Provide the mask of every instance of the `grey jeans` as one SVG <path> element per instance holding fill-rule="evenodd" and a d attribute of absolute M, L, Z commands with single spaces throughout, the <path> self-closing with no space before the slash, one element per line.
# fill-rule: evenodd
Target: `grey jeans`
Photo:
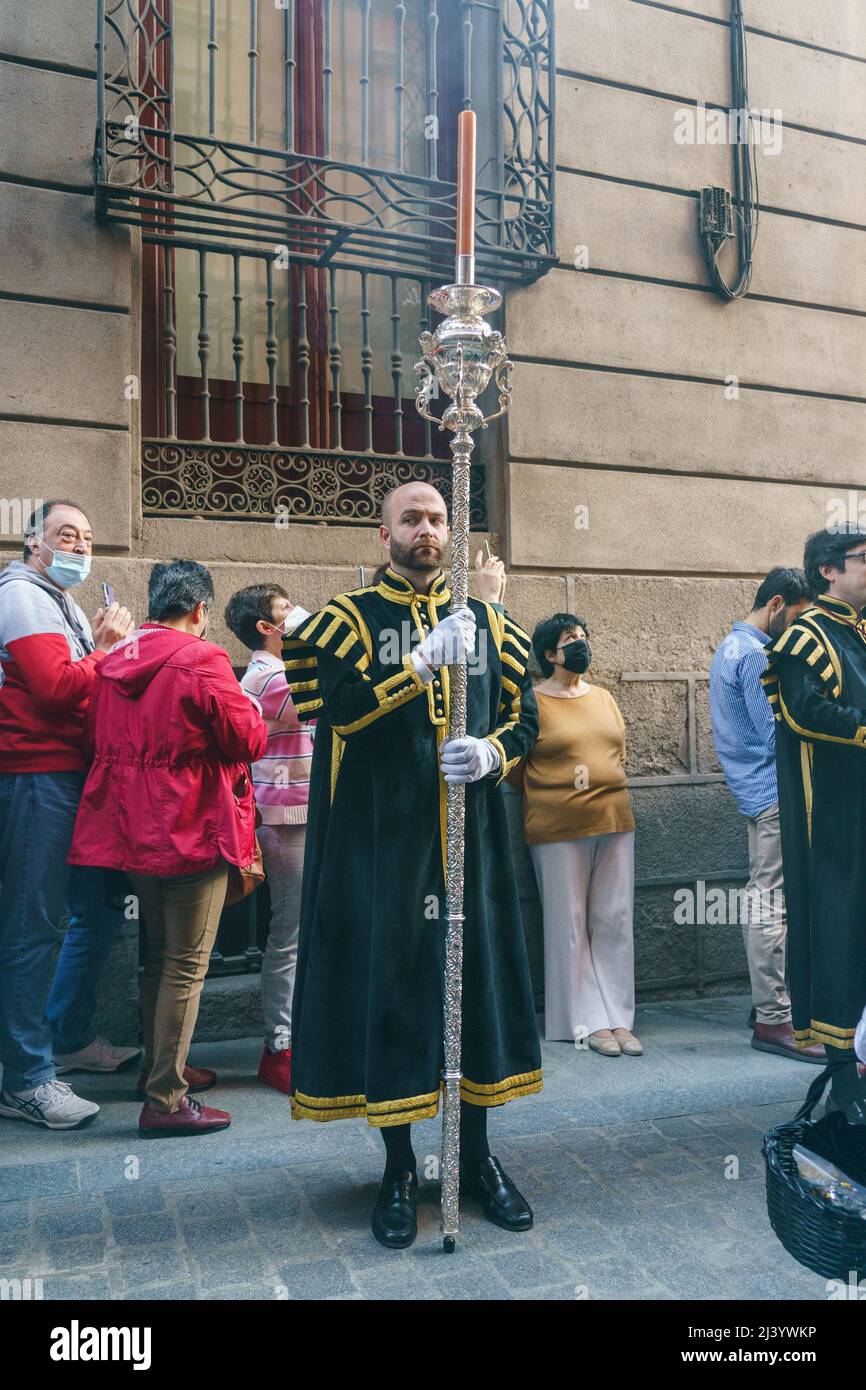
<path fill-rule="evenodd" d="M 287 1049 L 291 1044 L 291 1017 L 298 948 L 300 903 L 306 824 L 264 825 L 257 830 L 270 892 L 271 914 L 269 933 L 261 968 L 262 1003 L 265 1045 L 273 1052 Z"/>
<path fill-rule="evenodd" d="M 757 1023 L 772 1025 L 790 1022 L 791 1006 L 785 978 L 787 924 L 785 906 L 778 802 L 753 818 L 747 818 L 750 874 L 745 894 L 742 927 Z"/>

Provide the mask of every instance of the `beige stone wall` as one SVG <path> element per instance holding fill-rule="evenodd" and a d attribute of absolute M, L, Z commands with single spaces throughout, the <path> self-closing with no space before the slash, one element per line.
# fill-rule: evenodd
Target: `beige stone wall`
<path fill-rule="evenodd" d="M 866 85 L 862 80 L 866 25 L 863 7 L 840 0 L 746 0 L 752 107 L 783 113 L 780 149 L 758 149 L 762 211 L 751 294 L 729 305 L 712 292 L 697 229 L 697 191 L 708 182 L 733 187 L 730 146 L 676 143 L 677 112 L 699 103 L 725 105 L 730 99 L 728 0 L 653 5 L 640 0 L 557 3 L 557 230 L 559 266 L 540 283 L 509 295 L 507 323 L 511 352 L 519 358 L 509 430 L 506 533 L 514 573 L 571 574 L 575 604 L 585 609 L 603 576 L 616 576 L 617 617 L 652 638 L 629 663 L 636 672 L 706 670 L 713 649 L 699 620 L 690 657 L 682 652 L 681 622 L 658 597 L 655 575 L 681 576 L 686 603 L 709 603 L 717 636 L 749 604 L 754 583 L 775 563 L 800 563 L 805 535 L 825 522 L 828 503 L 866 482 L 862 439 L 866 410 Z M 648 747 L 665 748 L 673 718 L 668 698 L 648 699 L 641 728 Z M 600 676 L 616 682 L 626 661 L 602 639 Z M 582 247 L 589 266 L 574 268 Z"/>

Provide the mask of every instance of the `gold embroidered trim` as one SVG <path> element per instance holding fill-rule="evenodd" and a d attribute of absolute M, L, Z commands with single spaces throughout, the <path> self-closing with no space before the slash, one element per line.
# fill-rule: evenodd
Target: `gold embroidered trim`
<path fill-rule="evenodd" d="M 332 729 L 332 747 L 330 777 L 330 803 L 332 804 L 341 765 L 345 743 Z"/>
<path fill-rule="evenodd" d="M 336 1119 L 366 1117 L 370 1126 L 379 1127 L 413 1122 L 436 1115 L 444 1085 L 443 1081 L 438 1091 L 406 1098 L 381 1102 L 367 1102 L 363 1094 L 331 1097 L 313 1097 L 297 1092 L 290 1097 L 292 1119 L 309 1119 L 323 1122 Z M 520 1096 L 535 1093 L 543 1089 L 542 1070 L 538 1069 L 528 1073 L 519 1074 L 491 1084 L 476 1083 L 467 1078 L 461 1079 L 460 1098 L 472 1104 L 488 1106 L 503 1104 Z"/>
<path fill-rule="evenodd" d="M 476 1092 L 464 1090 L 461 1082 L 460 1096 L 462 1100 L 469 1104 L 488 1107 L 504 1104 L 511 1100 L 527 1095 L 538 1093 L 543 1089 L 543 1082 L 539 1079 L 538 1081 L 529 1083 L 513 1088 L 506 1093 L 499 1093 L 490 1096 L 480 1095 Z"/>
<path fill-rule="evenodd" d="M 431 1104 L 437 1102 L 439 1097 L 439 1090 L 403 1099 L 367 1103 L 367 1110 L 370 1115 L 380 1115 Z"/>
<path fill-rule="evenodd" d="M 492 1096 L 519 1086 L 540 1083 L 543 1074 L 541 1069 L 536 1069 L 531 1072 L 516 1074 L 496 1083 L 476 1083 L 465 1077 L 460 1081 L 461 1091 L 466 1090 L 478 1095 Z"/>
<path fill-rule="evenodd" d="M 801 772 L 807 821 L 807 835 L 810 846 L 812 838 L 812 778 L 813 744 L 801 741 L 800 748 L 800 754 Z"/>

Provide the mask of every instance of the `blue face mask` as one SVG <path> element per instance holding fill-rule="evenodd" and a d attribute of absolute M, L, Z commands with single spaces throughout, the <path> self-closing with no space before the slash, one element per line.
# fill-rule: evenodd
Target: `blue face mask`
<path fill-rule="evenodd" d="M 45 574 L 63 589 L 75 587 L 86 579 L 90 572 L 92 558 L 88 555 L 81 555 L 74 552 L 53 551 L 43 539 L 42 544 L 52 553 L 53 559 L 51 564 L 45 567 Z"/>

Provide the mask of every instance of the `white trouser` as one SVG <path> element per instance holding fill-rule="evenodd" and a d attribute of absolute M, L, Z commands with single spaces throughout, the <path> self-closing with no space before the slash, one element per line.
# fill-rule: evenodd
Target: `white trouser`
<path fill-rule="evenodd" d="M 634 901 L 634 830 L 529 846 L 543 907 L 545 974 L 545 1039 L 575 1041 L 601 1029 L 632 1028 L 634 1017 L 633 905 Z"/>

